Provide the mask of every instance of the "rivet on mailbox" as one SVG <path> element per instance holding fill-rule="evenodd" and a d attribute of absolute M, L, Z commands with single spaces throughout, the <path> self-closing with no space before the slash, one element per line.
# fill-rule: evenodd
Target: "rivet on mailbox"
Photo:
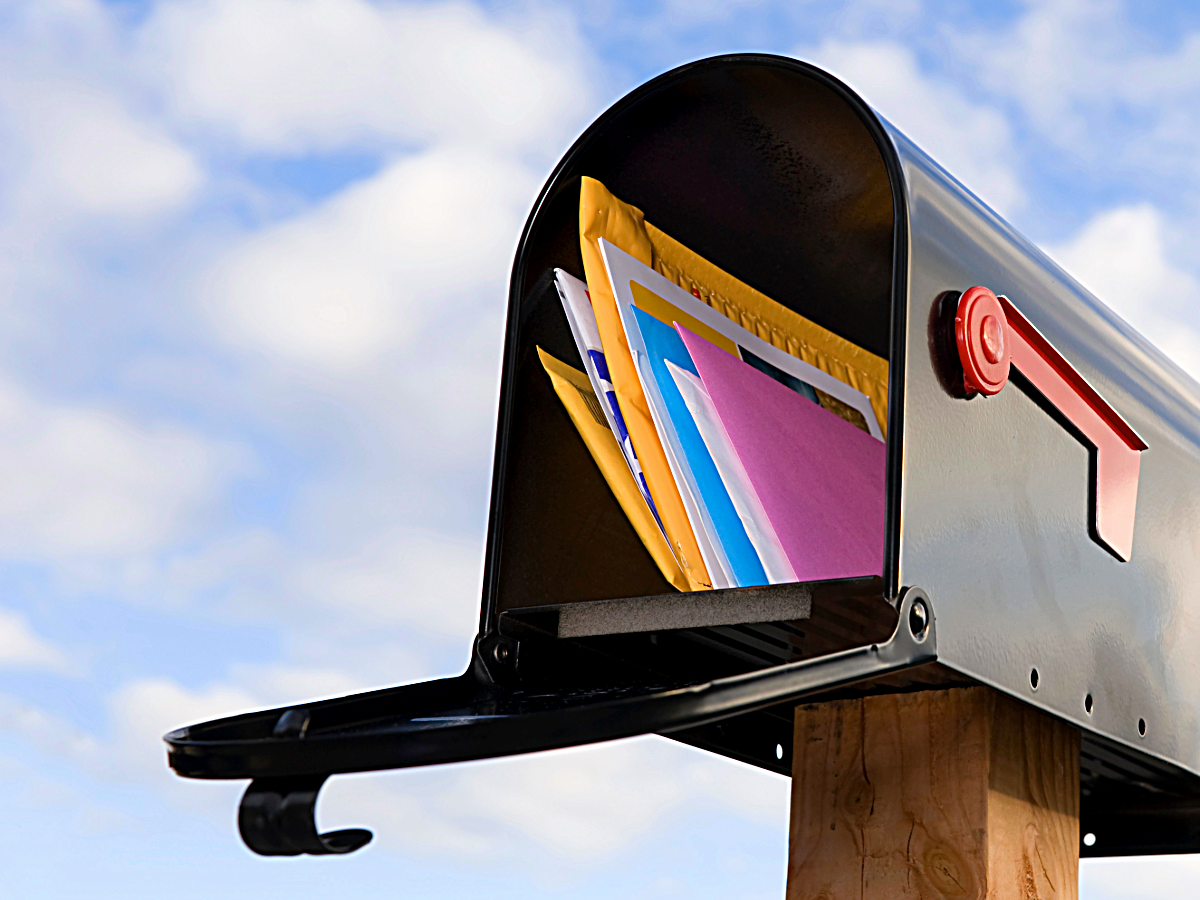
<path fill-rule="evenodd" d="M 266 855 L 351 853 L 371 838 L 360 828 L 320 835 L 312 818 L 318 792 L 328 775 L 489 758 L 655 732 L 780 774 L 792 773 L 797 710 L 984 695 L 1077 735 L 1067 760 L 1086 856 L 1200 851 L 1200 687 L 1193 648 L 1200 643 L 1200 388 L 840 82 L 817 68 L 783 57 L 734 54 L 685 65 L 633 91 L 591 125 L 561 160 L 530 211 L 512 269 L 480 623 L 470 666 L 461 676 L 202 723 L 167 735 L 170 765 L 185 778 L 250 779 L 238 823 L 248 846 Z"/>

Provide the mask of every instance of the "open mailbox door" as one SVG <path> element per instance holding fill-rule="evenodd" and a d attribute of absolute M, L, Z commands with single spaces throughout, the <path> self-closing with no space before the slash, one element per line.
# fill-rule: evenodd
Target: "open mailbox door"
<path fill-rule="evenodd" d="M 1200 388 L 832 76 L 780 56 L 738 55 L 703 60 L 663 75 L 621 100 L 586 131 L 554 171 L 529 216 L 512 272 L 480 626 L 470 667 L 459 677 L 198 724 L 167 735 L 170 765 L 185 778 L 252 779 L 238 815 L 242 837 L 259 854 L 348 853 L 371 839 L 360 828 L 319 835 L 312 817 L 319 787 L 332 774 L 471 760 L 655 732 L 787 775 L 790 771 L 793 708 L 799 700 L 986 684 L 1081 728 L 1082 832 L 1095 835 L 1083 856 L 1200 851 L 1200 655 L 1200 614 L 1194 601 L 1200 568 Z M 680 590 L 627 515 L 547 378 L 546 354 L 578 370 L 583 364 L 555 287 L 555 267 L 584 280 L 579 199 L 587 178 L 641 211 L 654 228 L 795 314 L 886 363 L 886 394 L 875 398 L 886 448 L 878 572 L 858 577 L 706 590 Z"/>

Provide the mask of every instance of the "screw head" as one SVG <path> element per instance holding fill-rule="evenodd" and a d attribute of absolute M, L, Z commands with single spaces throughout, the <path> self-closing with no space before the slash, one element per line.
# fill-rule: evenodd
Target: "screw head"
<path fill-rule="evenodd" d="M 500 663 L 504 663 L 509 659 L 510 653 L 510 649 L 508 645 L 504 643 L 497 643 L 493 650 L 493 656 L 496 661 Z"/>

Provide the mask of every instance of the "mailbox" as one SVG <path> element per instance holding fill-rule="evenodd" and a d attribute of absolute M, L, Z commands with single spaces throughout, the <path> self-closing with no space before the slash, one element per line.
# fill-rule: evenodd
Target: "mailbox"
<path fill-rule="evenodd" d="M 1200 450 L 1200 387 L 834 77 L 781 56 L 735 55 L 702 60 L 662 75 L 622 99 L 587 129 L 555 169 L 532 209 L 512 269 L 480 622 L 470 667 L 457 677 L 203 723 L 168 734 L 170 766 L 185 778 L 252 779 L 238 815 L 242 837 L 261 854 L 343 853 L 367 843 L 367 830 L 317 833 L 312 815 L 319 786 L 332 774 L 472 760 L 654 732 L 783 774 L 790 773 L 793 707 L 801 701 L 982 683 L 1080 728 L 1081 831 L 1096 836 L 1083 856 L 1200 851 Z M 547 377 L 547 357 L 579 370 L 582 359 L 555 286 L 555 268 L 584 279 L 579 202 L 587 178 L 639 211 L 657 229 L 733 279 L 885 365 L 875 403 L 886 436 L 877 571 L 853 577 L 706 590 L 671 580 L 622 506 Z"/>

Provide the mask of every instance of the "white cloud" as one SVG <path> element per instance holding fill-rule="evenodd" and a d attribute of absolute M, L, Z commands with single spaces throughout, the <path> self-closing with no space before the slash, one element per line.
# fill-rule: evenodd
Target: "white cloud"
<path fill-rule="evenodd" d="M 87 766 L 98 764 L 103 757 L 102 743 L 93 736 L 61 719 L 8 694 L 0 694 L 0 732 L 18 735 L 47 755 Z"/>
<path fill-rule="evenodd" d="M 147 119 L 135 116 L 111 93 L 77 81 L 8 78 L 0 95 L 3 119 L 14 145 L 6 158 L 19 174 L 11 200 L 23 214 L 114 215 L 136 219 L 178 207 L 191 198 L 201 182 L 201 171 L 192 155 Z"/>
<path fill-rule="evenodd" d="M 529 17 L 484 13 L 468 3 L 373 4 L 351 0 L 156 3 L 131 42 L 87 41 L 88 65 L 75 69 L 61 46 L 19 112 L 29 158 L 20 182 L 48 222 L 113 214 L 140 221 L 212 198 L 213 176 L 200 172 L 206 147 L 233 156 L 383 146 L 392 160 L 379 174 L 283 224 L 266 228 L 205 266 L 198 299 L 214 328 L 216 357 L 230 344 L 244 350 L 237 374 L 246 409 L 279 402 L 254 428 L 284 443 L 299 431 L 321 437 L 298 451 L 321 468 L 286 498 L 285 525 L 204 532 L 234 478 L 252 469 L 246 450 L 171 425 L 139 423 L 96 406 L 46 404 L 0 378 L 0 465 L 17 476 L 0 500 L 0 548 L 7 557 L 103 557 L 121 592 L 178 604 L 194 597 L 277 625 L 284 659 L 267 665 L 238 663 L 240 649 L 216 648 L 228 661 L 225 680 L 198 687 L 188 670 L 130 679 L 107 698 L 111 736 L 93 737 L 23 703 L 0 698 L 0 728 L 22 735 L 48 757 L 66 757 L 104 782 L 151 784 L 173 803 L 208 812 L 227 829 L 240 784 L 187 783 L 167 772 L 161 736 L 171 728 L 270 704 L 358 690 L 385 675 L 396 682 L 429 665 L 423 645 L 469 644 L 478 613 L 481 560 L 477 506 L 435 495 L 438 477 L 485 481 L 486 431 L 492 420 L 506 282 L 513 244 L 539 180 L 538 160 L 563 144 L 593 100 L 588 57 L 566 16 L 536 8 Z M 670 817 L 713 811 L 784 825 L 787 782 L 656 739 L 486 764 L 334 781 L 321 816 L 376 827 L 382 845 L 470 862 L 511 860 L 536 871 L 609 861 Z M 0 615 L 0 655 L 50 662 L 44 641 Z M 97 5 L 79 0 L 52 12 L 76 29 L 107 27 Z M 63 256 L 81 275 L 80 304 L 96 303 L 81 256 Z M 14 255 L 18 283 L 26 291 L 30 262 Z M 164 112 L 149 103 L 161 87 Z"/>
<path fill-rule="evenodd" d="M 152 594 L 154 605 L 159 608 L 184 607 L 197 594 L 211 592 L 226 580 L 233 579 L 244 587 L 277 594 L 285 567 L 280 539 L 273 533 L 263 528 L 249 528 L 229 534 L 224 534 L 188 552 L 177 552 L 161 557 L 148 553 L 126 556 L 119 572 L 120 589 L 131 599 L 144 593 Z"/>
<path fill-rule="evenodd" d="M 1166 249 L 1167 226 L 1162 213 L 1152 205 L 1146 203 L 1109 210 L 1094 217 L 1072 240 L 1061 246 L 1048 248 L 1048 252 L 1087 288 L 1195 378 L 1200 379 L 1200 283 L 1194 275 L 1171 262 Z"/>
<path fill-rule="evenodd" d="M 1008 30 L 959 38 L 960 57 L 973 60 L 975 73 L 1001 94 L 1016 96 L 1038 124 L 1065 140 L 1078 136 L 1083 125 L 1071 108 L 1083 97 L 1111 99 L 1111 61 L 1120 44 L 1116 31 L 1121 14 L 1120 0 L 1051 0 L 1027 4 L 1025 11 Z"/>
<path fill-rule="evenodd" d="M 16 227 L 4 243 L 26 236 L 33 247 L 46 244 L 46 239 L 98 216 L 119 218 L 129 223 L 179 208 L 195 197 L 204 177 L 195 155 L 173 137 L 142 88 L 126 76 L 130 56 L 111 9 L 90 0 L 22 1 L 6 4 L 4 28 L 0 35 L 0 145 L 6 176 L 0 193 L 0 217 Z"/>
<path fill-rule="evenodd" d="M 413 526 L 355 523 L 353 496 L 341 511 L 347 523 L 331 522 L 333 534 L 310 547 L 255 528 L 228 534 L 184 552 L 163 552 L 129 555 L 116 567 L 71 567 L 65 579 L 70 590 L 87 589 L 102 579 L 114 584 L 125 602 L 158 611 L 184 610 L 242 627 L 279 629 L 283 643 L 281 657 L 272 663 L 229 661 L 228 680 L 266 705 L 283 704 L 319 696 L 329 696 L 462 672 L 478 623 L 483 540 Z M 215 659 L 227 659 L 225 651 L 214 646 Z"/>
<path fill-rule="evenodd" d="M 150 678 L 127 682 L 111 696 L 109 706 L 118 739 L 128 745 L 161 747 L 161 736 L 169 731 L 205 720 L 251 711 L 262 706 L 261 699 L 243 688 L 227 684 L 214 685 L 202 690 L 190 690 L 167 678 Z"/>
<path fill-rule="evenodd" d="M 271 703 L 349 692 L 462 671 L 477 627 L 481 594 L 482 538 L 398 523 L 405 516 L 387 515 L 380 522 L 356 523 L 353 514 L 356 501 L 369 502 L 364 493 L 351 496 L 329 524 L 332 533 L 310 547 L 258 528 L 228 533 L 189 549 L 123 554 L 114 566 L 75 564 L 61 573 L 68 589 L 78 593 L 102 581 L 113 584 L 127 603 L 164 612 L 186 609 L 237 626 L 280 628 L 286 642 L 280 662 L 247 664 L 231 660 L 231 681 Z"/>
<path fill-rule="evenodd" d="M 23 819 L 31 811 L 52 812 L 54 822 L 60 830 L 58 839 L 69 841 L 76 835 L 85 840 L 116 831 L 127 831 L 135 823 L 125 812 L 111 805 L 96 802 L 77 786 L 62 780 L 63 772 L 55 772 L 48 777 L 28 762 L 3 757 L 0 761 L 0 777 L 16 788 L 8 793 L 10 816 L 14 821 Z"/>
<path fill-rule="evenodd" d="M 501 283 L 523 206 L 533 194 L 534 182 L 526 170 L 483 155 L 451 151 L 431 151 L 396 163 L 374 178 L 348 189 L 310 214 L 258 234 L 219 263 L 204 281 L 201 292 L 222 338 L 284 358 L 336 368 L 354 367 L 370 361 L 386 351 L 406 345 L 427 321 L 438 317 L 447 299 L 465 295 L 487 283 Z M 443 319 L 438 324 L 448 329 L 462 327 Z"/>
<path fill-rule="evenodd" d="M 1193 114 L 1200 99 L 1200 32 L 1180 33 L 1171 47 L 1151 49 L 1130 19 L 1130 5 L 1120 0 L 1041 0 L 1029 4 L 1009 27 L 950 36 L 958 56 L 996 95 L 1015 99 L 1036 129 L 1076 158 L 1117 160 L 1156 172 L 1181 171 L 1200 177 L 1200 133 Z"/>
<path fill-rule="evenodd" d="M 252 666 L 237 664 L 230 669 L 231 681 L 244 687 L 247 692 L 261 699 L 258 706 L 281 706 L 308 702 L 319 699 L 342 696 L 367 690 L 373 686 L 351 676 L 341 669 L 325 667 L 321 668 L 279 664 Z"/>
<path fill-rule="evenodd" d="M 439 634 L 458 638 L 467 645 L 477 628 L 481 587 L 482 556 L 477 542 L 413 528 L 403 528 L 381 535 L 346 555 L 300 562 L 294 583 L 304 594 L 337 609 L 362 616 L 368 621 L 382 623 L 405 623 Z"/>
<path fill-rule="evenodd" d="M 332 827 L 366 823 L 375 830 L 381 845 L 403 853 L 450 857 L 480 868 L 500 860 L 528 868 L 545 882 L 579 877 L 583 868 L 601 865 L 636 846 L 640 838 L 689 820 L 719 813 L 786 830 L 790 780 L 656 737 L 649 737 L 454 766 L 331 779 L 322 802 L 322 820 Z"/>
<path fill-rule="evenodd" d="M 569 19 L 543 10 L 525 20 L 497 19 L 463 2 L 371 4 L 360 0 L 199 0 L 158 5 L 140 37 L 152 71 L 168 81 L 170 99 L 181 118 L 232 132 L 243 146 L 286 152 L 335 147 L 375 139 L 410 142 L 455 141 L 482 146 L 527 147 L 566 136 L 591 95 L 580 50 Z"/>
<path fill-rule="evenodd" d="M 65 672 L 71 667 L 68 659 L 62 651 L 37 635 L 30 626 L 26 617 L 18 612 L 0 609 L 0 668 L 41 668 Z"/>
<path fill-rule="evenodd" d="M 1024 204 L 1026 197 L 1014 165 L 1016 157 L 1009 123 L 1001 111 L 969 101 L 961 91 L 922 72 L 912 51 L 894 41 L 852 42 L 829 39 L 814 51 L 797 51 L 798 56 L 824 66 L 855 89 L 877 110 L 957 178 L 1002 215 L 1009 215 Z"/>
<path fill-rule="evenodd" d="M 0 378 L 0 467 L 9 474 L 0 497 L 0 546 L 7 557 L 61 559 L 72 554 L 124 554 L 160 547 L 183 536 L 209 510 L 232 478 L 249 470 L 247 452 L 232 444 L 205 440 L 175 425 L 141 426 L 99 407 L 50 405 L 36 400 L 12 381 Z"/>
<path fill-rule="evenodd" d="M 115 8 L 93 0 L 13 0 L 0 13 L 0 201 L 0 297 L 4 298 L 4 352 L 25 355 L 35 345 L 42 352 L 82 319 L 76 304 L 96 303 L 105 273 L 98 272 L 84 247 L 101 252 L 112 272 L 140 256 L 177 214 L 187 210 L 202 194 L 208 176 L 194 150 L 182 144 L 156 107 L 146 85 L 128 76 L 129 51 Z M 72 348 L 74 363 L 100 349 L 96 342 L 84 342 Z M 118 320 L 124 309 L 111 309 L 102 317 L 106 326 Z M 54 357 L 41 365 L 58 368 L 61 362 Z"/>

